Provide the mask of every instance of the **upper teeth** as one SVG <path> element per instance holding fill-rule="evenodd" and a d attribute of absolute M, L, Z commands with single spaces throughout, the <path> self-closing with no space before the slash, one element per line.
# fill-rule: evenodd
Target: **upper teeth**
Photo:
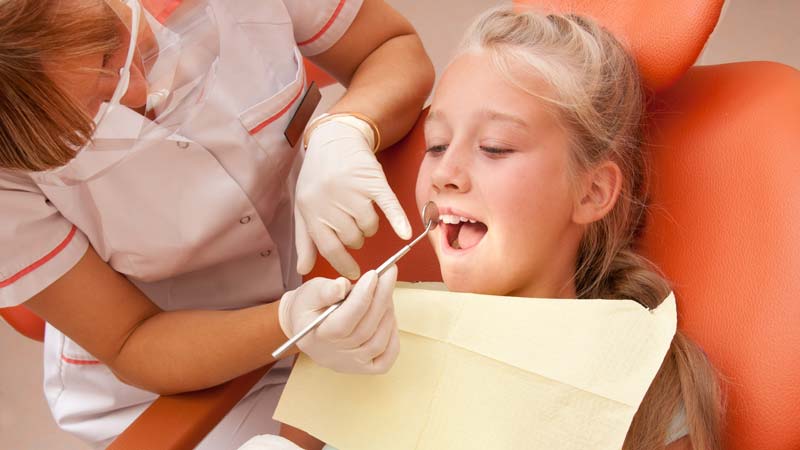
<path fill-rule="evenodd" d="M 439 219 L 446 224 L 457 224 L 461 222 L 466 222 L 475 223 L 478 221 L 461 216 L 445 214 L 441 214 Z"/>

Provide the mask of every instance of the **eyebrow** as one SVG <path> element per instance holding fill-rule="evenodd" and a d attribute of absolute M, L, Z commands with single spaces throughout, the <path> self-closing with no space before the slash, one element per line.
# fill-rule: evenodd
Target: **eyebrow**
<path fill-rule="evenodd" d="M 526 128 L 528 127 L 528 124 L 521 118 L 515 115 L 508 114 L 504 113 L 494 110 L 489 109 L 485 109 L 481 111 L 481 115 L 491 121 L 509 122 L 514 125 L 519 127 Z"/>
<path fill-rule="evenodd" d="M 482 109 L 479 113 L 481 117 L 489 121 L 507 122 L 517 127 L 528 129 L 528 124 L 523 119 L 515 115 L 504 113 L 491 109 Z M 443 112 L 438 110 L 430 110 L 425 122 L 426 125 L 433 122 L 447 122 L 446 118 Z"/>

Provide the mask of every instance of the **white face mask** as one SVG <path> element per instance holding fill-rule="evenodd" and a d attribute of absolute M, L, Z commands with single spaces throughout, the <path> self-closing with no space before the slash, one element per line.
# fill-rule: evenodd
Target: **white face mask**
<path fill-rule="evenodd" d="M 119 69 L 119 80 L 112 96 L 108 102 L 102 103 L 93 121 L 98 129 L 104 117 L 116 106 L 120 105 L 120 101 L 127 92 L 130 82 L 130 70 L 135 53 L 138 37 L 139 25 L 141 14 L 141 6 L 137 0 L 131 0 L 123 3 L 131 9 L 130 37 L 124 66 Z"/>
<path fill-rule="evenodd" d="M 146 73 L 148 89 L 146 109 L 146 116 L 158 122 L 163 114 L 178 109 L 182 104 L 195 99 L 200 87 L 207 85 L 213 74 L 214 63 L 218 57 L 218 35 L 210 8 L 196 7 L 183 12 L 174 21 L 180 23 L 182 30 L 176 31 L 161 24 L 141 6 L 139 0 L 128 0 L 123 4 L 130 9 L 130 39 L 124 64 L 119 70 L 119 80 L 111 99 L 101 105 L 94 119 L 95 127 L 94 139 L 136 139 L 152 121 L 131 110 L 120 102 L 130 88 L 132 63 L 135 57 L 145 55 L 141 65 L 148 68 Z M 136 51 L 142 29 L 147 29 L 153 36 L 157 45 L 157 52 Z M 176 120 L 172 119 L 173 131 Z M 134 114 L 141 118 L 135 119 Z"/>
<path fill-rule="evenodd" d="M 219 56 L 219 35 L 212 9 L 201 1 L 198 7 L 179 9 L 169 19 L 170 26 L 164 26 L 143 9 L 139 0 L 127 0 L 123 3 L 114 2 L 118 11 L 120 4 L 130 9 L 130 16 L 124 11 L 119 17 L 130 31 L 126 57 L 119 71 L 119 79 L 111 98 L 102 104 L 94 117 L 95 129 L 90 142 L 77 152 L 76 157 L 66 165 L 44 173 L 58 174 L 56 184 L 71 184 L 85 181 L 101 175 L 136 151 L 162 143 L 178 132 L 183 122 L 202 106 L 202 95 L 209 90 L 213 79 L 215 64 Z M 121 103 L 131 84 L 131 71 L 136 57 L 144 59 L 136 66 L 144 68 L 148 92 L 145 115 Z M 179 29 L 172 28 L 174 22 Z"/>

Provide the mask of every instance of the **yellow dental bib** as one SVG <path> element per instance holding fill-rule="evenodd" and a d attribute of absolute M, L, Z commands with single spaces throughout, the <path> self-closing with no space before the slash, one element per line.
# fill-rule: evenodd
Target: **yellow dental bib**
<path fill-rule="evenodd" d="M 305 356 L 298 358 L 275 414 L 275 419 L 304 430 L 340 450 L 547 449 L 620 449 L 633 417 L 662 362 L 676 330 L 676 305 L 672 293 L 652 312 L 632 300 L 579 300 L 518 298 L 446 292 L 440 283 L 398 283 L 393 295 L 401 338 L 401 354 L 388 374 L 376 376 L 341 374 L 318 366 Z"/>

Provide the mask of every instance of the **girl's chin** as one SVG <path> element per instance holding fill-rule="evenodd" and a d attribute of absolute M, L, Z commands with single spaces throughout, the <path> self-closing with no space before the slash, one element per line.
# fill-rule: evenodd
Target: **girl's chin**
<path fill-rule="evenodd" d="M 454 292 L 469 293 L 489 295 L 505 295 L 505 292 L 497 286 L 493 286 L 491 283 L 492 278 L 485 273 L 481 273 L 477 270 L 473 273 L 464 273 L 466 272 L 452 273 L 447 271 L 443 267 L 442 272 L 442 278 L 449 292 Z"/>

